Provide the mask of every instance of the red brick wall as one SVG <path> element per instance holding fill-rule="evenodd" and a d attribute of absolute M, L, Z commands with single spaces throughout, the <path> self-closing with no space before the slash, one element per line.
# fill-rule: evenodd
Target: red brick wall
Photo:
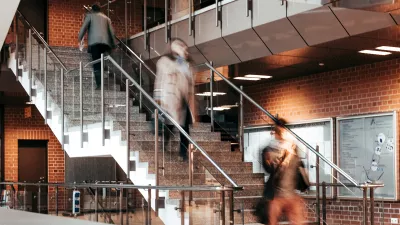
<path fill-rule="evenodd" d="M 274 115 L 277 114 L 291 121 L 307 120 L 321 118 L 345 116 L 399 110 L 400 106 L 400 59 L 387 61 L 334 71 L 279 81 L 271 81 L 265 84 L 249 86 L 245 88 L 246 93 Z M 328 224 L 360 224 L 362 210 L 360 201 L 331 200 L 328 206 Z M 245 112 L 244 116 L 246 125 L 251 125 L 264 124 L 271 121 L 251 104 L 247 102 L 244 108 Z M 390 223 L 390 217 L 400 218 L 399 210 L 400 203 L 385 203 L 384 216 L 385 223 Z M 383 218 L 376 209 L 376 217 Z M 399 129 L 399 122 L 397 122 L 397 129 Z M 399 149 L 399 142 L 397 142 L 397 149 Z M 315 214 L 310 211 L 310 216 Z M 396 140 L 400 140 L 398 135 Z M 400 172 L 397 167 L 397 173 Z"/>
<path fill-rule="evenodd" d="M 4 131 L 5 147 L 4 145 L 5 155 L 5 180 L 10 181 L 18 181 L 18 140 L 49 140 L 48 145 L 48 182 L 64 182 L 64 152 L 61 148 L 60 144 L 49 127 L 44 124 L 44 119 L 38 111 L 35 106 L 32 106 L 32 118 L 24 118 L 24 107 L 16 106 L 5 106 Z"/>

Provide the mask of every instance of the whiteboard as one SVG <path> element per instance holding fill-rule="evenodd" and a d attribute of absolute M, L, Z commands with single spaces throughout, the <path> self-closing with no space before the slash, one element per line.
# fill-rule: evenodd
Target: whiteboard
<path fill-rule="evenodd" d="M 306 122 L 288 124 L 288 127 L 301 138 L 314 147 L 318 144 L 320 153 L 325 156 L 328 160 L 333 161 L 333 119 L 323 119 L 322 120 L 304 121 Z M 274 137 L 271 134 L 272 126 L 263 126 L 261 127 L 245 128 L 244 135 L 244 161 L 253 163 L 253 173 L 265 173 L 267 180 L 268 175 L 263 169 L 261 155 L 263 149 L 267 146 L 269 141 Z M 316 183 L 316 155 L 295 139 L 296 144 L 300 148 L 299 155 L 307 168 L 309 173 L 309 178 L 311 183 Z M 326 181 L 325 182 L 330 183 L 333 181 L 332 176 L 332 170 L 329 165 L 320 160 L 319 166 L 320 170 L 320 182 Z M 327 188 L 327 195 L 331 195 L 331 190 Z M 315 187 L 311 187 L 310 190 L 315 192 Z"/>
<path fill-rule="evenodd" d="M 393 113 L 378 114 L 344 118 L 337 118 L 338 158 L 338 165 L 341 168 L 359 183 L 384 183 L 385 187 L 376 189 L 375 196 L 387 199 L 396 199 L 396 176 L 395 172 L 397 171 L 396 160 L 396 115 L 394 111 Z M 357 188 L 339 188 L 338 197 L 362 197 L 362 192 Z M 339 175 L 339 180 L 344 183 L 349 182 L 343 177 Z"/>

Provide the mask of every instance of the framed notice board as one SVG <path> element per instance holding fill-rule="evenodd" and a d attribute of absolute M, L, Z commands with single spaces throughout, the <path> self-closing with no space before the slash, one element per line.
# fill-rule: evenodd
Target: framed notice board
<path fill-rule="evenodd" d="M 333 128 L 334 124 L 333 119 L 329 118 L 325 119 L 311 120 L 288 124 L 288 127 L 295 133 L 315 148 L 318 144 L 320 153 L 326 157 L 329 160 L 333 162 L 333 134 L 334 136 Z M 271 134 L 272 126 L 268 125 L 263 126 L 247 127 L 244 131 L 244 161 L 253 163 L 253 172 L 258 173 L 265 173 L 262 167 L 262 162 L 261 155 L 262 151 L 273 137 Z M 315 183 L 316 181 L 316 166 L 318 166 L 320 171 L 320 182 L 324 181 L 328 183 L 333 182 L 332 173 L 332 168 L 327 164 L 321 160 L 320 161 L 319 165 L 316 165 L 316 155 L 299 142 L 295 141 L 299 148 L 300 149 L 299 154 L 309 173 L 310 182 Z M 328 196 L 332 195 L 331 188 L 327 188 L 327 193 Z M 310 188 L 311 192 L 316 191 L 314 186 Z"/>
<path fill-rule="evenodd" d="M 387 199 L 396 199 L 396 175 L 397 168 L 396 137 L 396 111 L 387 113 L 349 117 L 337 118 L 337 143 L 338 165 L 341 168 L 359 183 L 383 183 L 385 187 L 375 189 L 375 197 Z M 351 198 L 358 197 L 362 197 L 362 192 L 357 188 L 350 188 L 340 187 L 338 190 L 338 196 Z M 350 183 L 343 177 L 339 175 L 339 181 L 345 183 Z"/>

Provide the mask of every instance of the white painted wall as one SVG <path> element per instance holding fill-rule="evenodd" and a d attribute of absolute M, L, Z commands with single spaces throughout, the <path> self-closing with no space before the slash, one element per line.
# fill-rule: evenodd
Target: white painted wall
<path fill-rule="evenodd" d="M 3 7 L 0 7 L 0 13 L 1 17 L 0 24 L 0 41 L 1 47 L 2 47 L 9 29 L 17 9 L 20 2 L 20 0 L 11 0 L 13 1 L 7 0 L 0 0 L 0 5 Z"/>

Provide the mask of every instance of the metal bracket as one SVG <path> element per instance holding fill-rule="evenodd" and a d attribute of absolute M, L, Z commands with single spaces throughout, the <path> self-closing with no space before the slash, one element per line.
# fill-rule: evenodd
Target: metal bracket
<path fill-rule="evenodd" d="M 52 111 L 48 110 L 47 111 L 47 119 L 52 119 Z"/>
<path fill-rule="evenodd" d="M 136 161 L 133 161 L 129 160 L 130 168 L 131 173 L 132 171 L 136 171 Z"/>
<path fill-rule="evenodd" d="M 83 132 L 83 142 L 88 142 L 88 132 Z"/>
<path fill-rule="evenodd" d="M 69 144 L 69 135 L 65 135 L 64 133 L 64 144 Z"/>
<path fill-rule="evenodd" d="M 32 97 L 36 97 L 37 95 L 37 89 L 33 89 L 32 87 L 31 91 L 31 95 Z"/>
<path fill-rule="evenodd" d="M 104 129 L 104 135 L 105 139 L 110 139 L 110 135 L 111 137 L 110 133 L 110 129 Z"/>

